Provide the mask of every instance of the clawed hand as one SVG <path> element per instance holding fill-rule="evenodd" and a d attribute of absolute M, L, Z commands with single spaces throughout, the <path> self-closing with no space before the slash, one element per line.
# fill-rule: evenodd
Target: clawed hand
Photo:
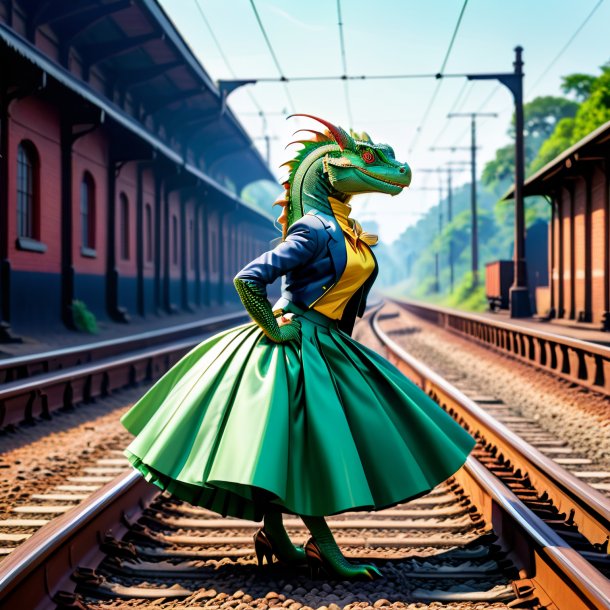
<path fill-rule="evenodd" d="M 294 314 L 292 313 L 288 313 L 286 314 L 280 315 L 280 316 L 276 318 L 277 322 L 280 327 L 286 324 L 289 324 L 294 316 Z"/>

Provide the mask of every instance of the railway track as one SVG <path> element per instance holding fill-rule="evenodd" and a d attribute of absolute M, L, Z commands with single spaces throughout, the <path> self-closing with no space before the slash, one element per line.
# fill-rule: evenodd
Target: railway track
<path fill-rule="evenodd" d="M 17 425 L 23 421 L 32 422 L 40 418 L 49 418 L 54 411 L 89 402 L 100 396 L 104 396 L 113 391 L 159 377 L 174 364 L 192 347 L 214 332 L 249 319 L 244 312 L 209 317 L 198 321 L 133 335 L 120 339 L 111 340 L 55 350 L 38 354 L 0 360 L 0 429 Z"/>
<path fill-rule="evenodd" d="M 405 299 L 390 299 L 394 304 L 433 324 L 492 349 L 550 373 L 555 376 L 605 395 L 610 395 L 610 347 L 603 345 L 571 338 L 546 331 L 518 325 L 444 307 L 426 304 Z"/>
<path fill-rule="evenodd" d="M 575 482 L 554 471 L 543 480 L 537 469 L 550 467 L 531 446 L 506 429 L 456 389 L 405 354 L 381 329 L 379 312 L 369 317 L 390 358 L 467 427 L 480 429 L 480 444 L 459 473 L 424 497 L 386 511 L 338 515 L 329 520 L 347 556 L 370 559 L 381 566 L 386 579 L 369 583 L 349 583 L 310 579 L 307 572 L 275 566 L 256 568 L 251 540 L 257 524 L 233 519 L 220 519 L 212 513 L 162 496 L 127 467 L 117 452 L 101 459 L 96 486 L 112 479 L 71 510 L 69 497 L 91 493 L 92 482 L 76 481 L 36 499 L 36 506 L 61 506 L 58 516 L 33 534 L 0 563 L 0 606 L 10 608 L 140 607 L 148 603 L 165 607 L 302 608 L 411 608 L 410 603 L 443 602 L 454 608 L 543 608 L 562 610 L 610 608 L 610 590 L 603 546 L 608 534 L 607 501 L 564 486 Z M 297 542 L 307 535 L 296 519 L 288 518 L 286 527 Z M 28 518 L 41 518 L 41 513 L 27 512 Z"/>

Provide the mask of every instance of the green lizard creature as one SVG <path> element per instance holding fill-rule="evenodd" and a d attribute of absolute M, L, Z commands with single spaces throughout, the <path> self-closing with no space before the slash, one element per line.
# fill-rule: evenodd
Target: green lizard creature
<path fill-rule="evenodd" d="M 354 195 L 374 192 L 397 195 L 411 182 L 411 170 L 407 164 L 398 162 L 395 158 L 393 149 L 385 144 L 374 144 L 366 131 L 359 134 L 352 131 L 350 135 L 341 128 L 312 115 L 299 114 L 290 116 L 303 116 L 317 120 L 328 129 L 325 133 L 307 129 L 295 131 L 313 133 L 313 139 L 290 142 L 304 145 L 294 158 L 281 166 L 288 166 L 290 173 L 287 185 L 287 228 L 309 211 L 315 209 L 333 217 L 333 212 L 328 200 L 330 196 L 346 202 Z"/>
<path fill-rule="evenodd" d="M 314 138 L 296 141 L 303 146 L 293 159 L 282 165 L 289 167 L 289 178 L 283 183 L 286 190 L 284 197 L 276 202 L 284 207 L 281 218 L 284 241 L 292 226 L 308 214 L 319 215 L 335 234 L 342 235 L 342 229 L 332 209 L 330 198 L 346 203 L 356 194 L 377 192 L 392 195 L 399 194 L 411 182 L 411 170 L 407 164 L 398 162 L 391 147 L 384 144 L 374 144 L 368 134 L 348 133 L 343 129 L 316 117 L 303 114 L 291 116 L 303 116 L 319 121 L 327 128 L 324 132 L 306 129 L 295 132 L 310 132 Z M 281 512 L 271 510 L 265 513 L 264 526 L 257 534 L 255 541 L 259 562 L 266 555 L 268 561 L 274 554 L 285 563 L 299 563 L 305 560 L 305 550 L 311 567 L 324 567 L 327 572 L 342 578 L 363 577 L 372 579 L 380 575 L 375 566 L 367 564 L 352 565 L 341 553 L 323 517 L 301 516 L 313 536 L 304 549 L 293 546 L 282 524 Z M 270 260 L 257 265 L 255 261 L 245 268 L 234 280 L 238 293 L 251 316 L 271 340 L 280 343 L 299 338 L 299 323 L 279 325 L 267 298 L 264 284 L 254 280 L 264 275 L 274 263 Z M 304 289 L 291 286 L 291 273 L 287 272 L 288 286 L 293 298 L 300 292 L 299 301 L 309 305 L 315 302 L 337 282 L 346 264 L 345 243 L 343 239 L 333 239 L 328 244 L 335 276 Z M 343 226 L 364 238 L 369 237 L 366 243 L 374 244 L 377 237 L 366 234 L 355 220 L 349 219 L 349 227 Z M 374 273 L 363 295 L 358 302 L 363 304 L 374 277 Z M 289 255 L 284 258 L 293 267 L 298 260 L 291 260 Z"/>

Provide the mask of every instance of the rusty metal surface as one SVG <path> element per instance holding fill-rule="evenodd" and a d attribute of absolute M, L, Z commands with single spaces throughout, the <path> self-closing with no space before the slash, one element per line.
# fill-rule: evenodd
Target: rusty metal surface
<path fill-rule="evenodd" d="M 545 331 L 533 329 L 500 321 L 494 321 L 484 317 L 465 312 L 459 312 L 447 308 L 419 303 L 402 299 L 392 299 L 392 302 L 422 318 L 451 331 L 467 337 L 495 350 L 537 367 L 569 381 L 610 396 L 610 348 L 605 346 Z"/>
<path fill-rule="evenodd" d="M 116 338 L 79 345 L 65 347 L 28 355 L 5 358 L 0 358 L 0 383 L 5 383 L 86 363 L 121 354 L 128 350 L 136 350 L 166 342 L 190 337 L 196 334 L 213 330 L 231 323 L 237 323 L 248 319 L 244 312 L 237 312 L 218 316 L 209 316 L 195 321 L 128 335 L 121 338 Z"/>
<path fill-rule="evenodd" d="M 33 535 L 0 564 L 0 608 L 28 608 L 55 607 L 52 598 L 58 590 L 73 589 L 75 585 L 69 581 L 75 566 L 96 567 L 103 555 L 98 547 L 108 531 L 120 537 L 127 531 L 124 521 L 124 513 L 130 514 L 130 518 L 137 518 L 139 514 L 157 495 L 156 489 L 145 483 L 142 477 L 133 470 L 114 480 L 94 494 L 86 501 L 52 521 Z"/>
<path fill-rule="evenodd" d="M 38 366 L 47 359 L 46 369 L 57 367 L 55 370 L 0 384 L 0 428 L 41 417 L 47 417 L 55 410 L 91 400 L 120 388 L 157 378 L 171 367 L 183 355 L 211 332 L 230 325 L 239 320 L 247 321 L 246 313 L 220 316 L 159 331 L 153 331 L 115 341 L 107 341 L 96 344 L 15 359 L 20 362 L 31 361 Z M 69 365 L 78 356 L 81 364 Z"/>
<path fill-rule="evenodd" d="M 387 358 L 444 407 L 459 421 L 486 443 L 494 445 L 502 456 L 548 494 L 567 515 L 573 511 L 573 519 L 583 531 L 601 546 L 606 545 L 610 531 L 610 502 L 567 472 L 493 418 L 466 396 L 441 377 L 408 354 L 381 330 L 377 314 L 373 320 L 374 331 L 387 350 Z M 456 477 L 478 507 L 483 506 L 482 513 L 500 536 L 507 527 L 511 530 L 510 537 L 514 537 L 517 524 L 526 531 L 534 522 L 540 526 L 531 531 L 521 544 L 525 553 L 534 553 L 519 561 L 530 568 L 538 584 L 561 609 L 592 608 L 610 608 L 610 581 L 550 529 L 501 483 L 495 494 L 477 489 L 479 477 L 470 481 L 464 480 L 464 472 L 472 467 L 460 471 Z M 511 525 L 505 524 L 506 516 L 512 509 Z M 488 484 L 493 475 L 485 476 Z M 500 503 L 503 510 L 495 510 Z"/>

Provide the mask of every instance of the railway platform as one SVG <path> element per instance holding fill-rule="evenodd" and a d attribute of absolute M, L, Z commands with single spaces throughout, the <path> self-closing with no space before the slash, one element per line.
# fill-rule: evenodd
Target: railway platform
<path fill-rule="evenodd" d="M 610 346 L 610 333 L 600 330 L 598 324 L 577 322 L 573 320 L 555 319 L 547 319 L 539 317 L 525 318 L 511 318 L 508 310 L 502 310 L 495 312 L 481 312 L 477 314 L 492 321 L 500 321 L 533 330 L 541 330 L 545 332 L 551 333 L 582 341 L 587 341 L 604 345 Z"/>
<path fill-rule="evenodd" d="M 221 306 L 209 306 L 193 312 L 181 312 L 173 314 L 167 314 L 151 315 L 145 318 L 138 317 L 133 319 L 128 323 L 106 321 L 99 323 L 99 332 L 95 334 L 58 328 L 44 332 L 35 331 L 21 335 L 22 342 L 0 343 L 0 362 L 11 358 L 22 357 L 60 349 L 83 347 L 93 344 L 147 333 L 195 322 L 206 318 L 243 311 L 243 307 L 236 302 L 229 302 Z"/>

